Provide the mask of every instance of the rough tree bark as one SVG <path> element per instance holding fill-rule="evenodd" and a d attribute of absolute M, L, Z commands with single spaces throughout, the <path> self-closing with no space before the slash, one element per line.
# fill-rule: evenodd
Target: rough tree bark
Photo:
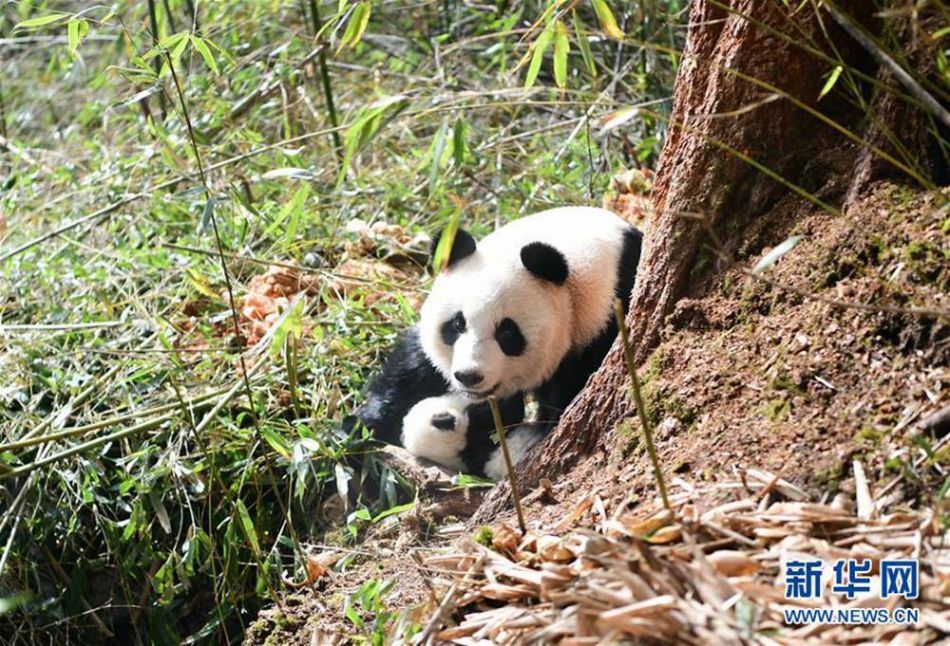
<path fill-rule="evenodd" d="M 730 256 L 752 239 L 788 226 L 771 207 L 791 194 L 790 186 L 756 167 L 760 165 L 818 197 L 840 205 L 855 162 L 865 159 L 858 147 L 797 104 L 796 100 L 858 133 L 864 115 L 834 92 L 819 100 L 822 87 L 838 56 L 871 79 L 876 67 L 870 56 L 835 26 L 828 14 L 815 15 L 812 6 L 799 10 L 774 0 L 698 0 L 692 4 L 686 47 L 677 78 L 669 133 L 660 161 L 653 195 L 655 211 L 650 224 L 628 318 L 636 364 L 642 364 L 659 342 L 664 321 L 679 299 L 716 274 L 716 257 L 709 251 L 713 236 Z M 616 342 L 604 363 L 564 415 L 558 428 L 518 467 L 524 489 L 566 470 L 599 447 L 607 450 L 616 423 L 634 413 L 628 394 L 628 377 Z M 485 522 L 510 503 L 507 484 L 495 488 L 472 522 Z M 838 5 L 859 23 L 873 26 L 872 3 L 858 2 Z M 835 174 L 843 180 L 826 195 L 827 177 Z"/>

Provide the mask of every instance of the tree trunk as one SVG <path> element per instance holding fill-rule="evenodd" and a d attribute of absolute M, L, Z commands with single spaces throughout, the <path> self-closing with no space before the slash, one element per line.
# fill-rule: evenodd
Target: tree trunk
<path fill-rule="evenodd" d="M 778 201 L 796 192 L 813 194 L 813 201 L 840 203 L 847 185 L 826 185 L 826 177 L 847 178 L 858 153 L 856 145 L 801 107 L 796 101 L 853 130 L 863 116 L 835 91 L 818 98 L 839 54 L 853 68 L 874 76 L 873 60 L 834 25 L 827 14 L 816 16 L 811 5 L 799 10 L 797 1 L 788 7 L 777 0 L 697 0 L 692 4 L 686 47 L 677 77 L 669 134 L 662 153 L 653 195 L 654 209 L 627 319 L 636 364 L 641 365 L 660 341 L 664 321 L 682 296 L 701 292 L 723 270 L 721 259 L 735 257 L 740 250 L 761 248 L 763 239 L 775 245 L 775 235 L 791 227 L 786 209 L 772 209 Z M 604 363 L 563 416 L 558 427 L 519 467 L 523 490 L 570 467 L 599 448 L 608 451 L 616 424 L 634 413 L 619 345 L 615 343 Z M 497 487 L 472 522 L 485 522 L 510 503 L 506 485 Z M 861 24 L 870 21 L 871 3 L 854 3 L 864 9 L 843 8 Z"/>

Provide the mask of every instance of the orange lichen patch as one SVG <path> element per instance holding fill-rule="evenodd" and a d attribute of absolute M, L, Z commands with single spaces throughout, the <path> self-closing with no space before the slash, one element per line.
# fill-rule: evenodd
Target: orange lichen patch
<path fill-rule="evenodd" d="M 252 348 L 267 334 L 296 296 L 302 293 L 312 297 L 319 292 L 320 278 L 292 267 L 272 265 L 265 273 L 255 276 L 249 281 L 245 295 L 236 299 L 235 305 L 239 330 L 239 334 L 235 335 L 233 316 L 216 316 L 209 320 L 210 335 L 201 335 L 197 333 L 202 308 L 196 308 L 195 301 L 187 301 L 181 310 L 190 317 L 176 325 L 182 334 L 175 346 L 188 352 L 196 352 L 207 349 L 213 345 L 208 338 L 228 338 L 230 348 Z M 227 301 L 222 295 L 221 300 Z"/>
<path fill-rule="evenodd" d="M 603 208 L 613 211 L 632 224 L 644 229 L 648 224 L 652 213 L 653 205 L 650 195 L 652 188 L 654 173 L 648 169 L 629 169 L 616 174 L 611 180 L 610 189 L 602 198 L 602 204 Z"/>
<path fill-rule="evenodd" d="M 346 224 L 345 232 L 354 236 L 343 245 L 348 257 L 359 257 L 373 255 L 382 247 L 395 251 L 409 251 L 414 249 L 425 248 L 428 238 L 423 235 L 412 236 L 401 226 L 380 221 L 369 224 L 362 220 L 353 219 Z"/>
<path fill-rule="evenodd" d="M 410 274 L 396 267 L 381 261 L 362 258 L 352 258 L 345 261 L 335 269 L 327 287 L 342 297 L 352 296 L 358 291 L 362 290 L 365 296 L 365 303 L 370 306 L 384 299 L 392 298 L 395 293 L 403 293 L 413 305 L 417 305 L 418 296 L 414 297 L 409 291 L 417 280 Z"/>
<path fill-rule="evenodd" d="M 238 301 L 239 320 L 247 348 L 260 341 L 275 324 L 281 314 L 298 294 L 316 295 L 318 291 L 318 276 L 305 274 L 295 269 L 284 266 L 271 266 L 265 274 L 256 276 L 249 281 L 247 293 Z"/>
<path fill-rule="evenodd" d="M 246 346 L 250 347 L 259 342 L 276 323 L 281 314 L 298 294 L 303 293 L 311 296 L 318 293 L 319 281 L 317 276 L 303 273 L 299 270 L 285 266 L 270 266 L 265 274 L 256 276 L 250 280 L 245 296 L 238 300 L 239 321 Z"/>

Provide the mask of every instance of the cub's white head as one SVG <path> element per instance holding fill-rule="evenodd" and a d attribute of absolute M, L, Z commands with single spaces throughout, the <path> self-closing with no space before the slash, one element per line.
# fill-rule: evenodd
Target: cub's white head
<path fill-rule="evenodd" d="M 536 388 L 551 376 L 571 347 L 571 295 L 567 286 L 570 271 L 565 256 L 550 244 L 526 239 L 521 235 L 502 234 L 504 227 L 478 244 L 466 231 L 457 230 L 446 269 L 438 275 L 422 308 L 419 326 L 422 349 L 455 390 L 478 400 L 491 395 L 502 397 Z"/>

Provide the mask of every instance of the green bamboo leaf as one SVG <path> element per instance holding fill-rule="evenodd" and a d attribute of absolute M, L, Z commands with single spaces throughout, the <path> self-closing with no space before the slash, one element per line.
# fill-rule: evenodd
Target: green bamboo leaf
<path fill-rule="evenodd" d="M 589 40 L 586 31 L 578 18 L 576 10 L 572 14 L 573 25 L 578 46 L 582 59 L 589 74 L 593 77 L 597 77 L 597 71 L 590 47 Z"/>
<path fill-rule="evenodd" d="M 838 64 L 830 74 L 818 96 L 819 99 L 823 98 L 827 93 L 831 91 L 839 78 L 843 71 L 843 67 Z"/>
<path fill-rule="evenodd" d="M 238 519 L 243 532 L 250 544 L 252 549 L 256 555 L 260 556 L 260 547 L 254 524 L 245 505 L 242 500 L 238 498 L 235 506 L 238 513 Z"/>
<path fill-rule="evenodd" d="M 279 436 L 274 430 L 263 425 L 260 430 L 263 437 L 273 449 L 285 459 L 290 460 L 292 456 L 289 448 L 284 439 Z"/>
<path fill-rule="evenodd" d="M 178 33 L 170 35 L 160 41 L 159 45 L 146 52 L 143 58 L 148 59 L 157 55 L 163 57 L 163 63 L 159 73 L 159 77 L 163 77 L 170 73 L 168 62 L 165 58 L 166 51 L 177 69 L 179 61 L 190 41 L 189 32 L 178 32 Z"/>
<path fill-rule="evenodd" d="M 623 31 L 619 28 L 611 10 L 604 0 L 592 0 L 593 7 L 601 27 L 608 36 L 616 40 L 621 40 L 625 37 Z"/>
<path fill-rule="evenodd" d="M 337 183 L 338 187 L 342 184 L 349 166 L 356 154 L 376 136 L 383 126 L 387 124 L 409 105 L 409 99 L 403 95 L 395 95 L 376 102 L 360 111 L 344 135 L 344 157 Z"/>
<path fill-rule="evenodd" d="M 147 59 L 160 54 L 165 50 L 172 50 L 178 47 L 183 41 L 187 44 L 190 35 L 189 32 L 183 31 L 168 35 L 161 39 L 158 44 L 158 47 L 150 50 L 143 56 Z"/>
<path fill-rule="evenodd" d="M 456 167 L 460 167 L 464 164 L 466 144 L 465 139 L 465 124 L 464 117 L 460 116 L 455 122 L 453 130 L 453 156 Z"/>
<path fill-rule="evenodd" d="M 309 195 L 310 190 L 309 185 L 304 184 L 295 192 L 290 201 L 286 203 L 275 218 L 263 233 L 268 237 L 273 236 L 284 222 L 290 218 L 288 225 L 285 230 L 285 241 L 289 243 L 295 234 L 296 230 L 296 226 L 295 219 L 299 217 L 306 199 Z"/>
<path fill-rule="evenodd" d="M 198 231 L 201 235 L 213 230 L 212 224 L 212 220 L 214 216 L 214 211 L 216 199 L 212 197 L 209 197 L 204 206 L 201 219 L 199 225 Z"/>
<path fill-rule="evenodd" d="M 567 80 L 567 63 L 570 47 L 567 29 L 563 22 L 559 20 L 555 23 L 554 34 L 554 58 L 553 63 L 555 80 L 559 88 L 566 88 Z"/>
<path fill-rule="evenodd" d="M 539 73 L 545 52 L 551 41 L 553 34 L 551 28 L 547 27 L 539 36 L 535 42 L 532 49 L 532 56 L 525 80 L 524 88 L 529 88 L 533 86 Z"/>
<path fill-rule="evenodd" d="M 67 23 L 68 39 L 68 47 L 72 56 L 77 56 L 77 51 L 83 39 L 88 32 L 89 28 L 88 22 L 83 19 L 72 19 Z"/>
<path fill-rule="evenodd" d="M 383 511 L 374 517 L 373 517 L 371 522 L 375 524 L 390 516 L 401 514 L 414 509 L 416 505 L 416 501 L 410 501 L 410 502 L 395 506 Z"/>
<path fill-rule="evenodd" d="M 236 64 L 236 61 L 232 55 L 228 51 L 217 44 L 211 40 L 204 39 L 203 41 L 223 57 L 231 64 Z"/>
<path fill-rule="evenodd" d="M 170 54 L 172 60 L 176 67 L 186 48 L 190 41 L 190 39 L 186 38 L 182 38 L 171 51 Z"/>
<path fill-rule="evenodd" d="M 79 29 L 79 20 L 71 19 L 68 23 L 67 27 L 68 35 L 68 47 L 73 56 L 75 54 L 80 42 Z"/>
<path fill-rule="evenodd" d="M 14 32 L 21 30 L 36 29 L 40 27 L 49 26 L 63 21 L 69 18 L 71 14 L 57 12 L 57 13 L 48 14 L 43 16 L 39 16 L 22 21 L 14 26 Z"/>
<path fill-rule="evenodd" d="M 371 4 L 367 1 L 361 1 L 354 9 L 343 35 L 340 46 L 337 51 L 341 50 L 345 47 L 355 47 L 361 40 L 368 25 L 371 13 Z"/>
<path fill-rule="evenodd" d="M 434 139 L 432 157 L 430 165 L 428 181 L 428 193 L 430 197 L 434 195 L 438 173 L 447 142 L 449 128 L 447 120 L 443 119 Z"/>
<path fill-rule="evenodd" d="M 199 53 L 209 68 L 216 76 L 219 72 L 219 70 L 213 54 L 209 46 L 205 40 L 192 34 L 190 37 L 191 42 L 194 47 Z"/>
<path fill-rule="evenodd" d="M 282 319 L 279 325 L 274 331 L 273 338 L 268 350 L 269 355 L 273 358 L 279 358 L 281 354 L 287 338 L 291 334 L 300 339 L 303 335 L 303 314 L 305 302 L 305 298 L 299 298 L 290 311 Z"/>
<path fill-rule="evenodd" d="M 461 221 L 461 210 L 457 209 L 442 232 L 432 260 L 433 273 L 436 274 L 444 270 L 447 265 L 452 247 Z"/>
<path fill-rule="evenodd" d="M 285 230 L 285 243 L 288 245 L 294 241 L 296 233 L 299 227 L 299 223 L 304 210 L 305 203 L 310 193 L 310 185 L 304 184 L 295 193 L 291 201 L 289 222 Z"/>

